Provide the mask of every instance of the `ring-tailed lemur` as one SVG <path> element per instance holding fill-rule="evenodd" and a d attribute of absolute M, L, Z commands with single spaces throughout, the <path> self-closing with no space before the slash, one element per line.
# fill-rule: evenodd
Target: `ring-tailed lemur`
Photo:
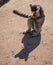
<path fill-rule="evenodd" d="M 28 18 L 28 23 L 27 21 L 28 27 L 28 31 L 27 29 L 26 33 L 30 33 L 32 28 L 33 33 L 34 32 L 38 32 L 36 34 L 40 33 L 41 32 L 42 24 L 43 24 L 45 19 L 45 15 L 43 9 L 40 5 L 34 5 L 30 4 L 30 7 L 33 14 L 32 16 L 29 16 L 25 14 L 19 12 L 15 10 L 13 12 L 16 14 L 25 18 Z"/>

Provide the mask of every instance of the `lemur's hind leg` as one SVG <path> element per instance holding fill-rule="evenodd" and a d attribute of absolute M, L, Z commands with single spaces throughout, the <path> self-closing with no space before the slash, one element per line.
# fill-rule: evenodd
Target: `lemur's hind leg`
<path fill-rule="evenodd" d="M 23 33 L 26 34 L 27 34 L 31 32 L 31 21 L 32 20 L 28 19 L 27 23 L 28 29 Z"/>
<path fill-rule="evenodd" d="M 28 19 L 27 26 L 28 24 L 28 30 L 26 31 L 31 32 L 32 27 L 32 23 L 31 19 Z"/>
<path fill-rule="evenodd" d="M 33 28 L 34 32 L 37 32 L 37 25 L 34 21 L 33 26 L 34 24 Z"/>
<path fill-rule="evenodd" d="M 34 24 L 33 30 L 32 37 L 36 36 L 40 34 L 40 32 L 37 27 L 37 25 L 34 21 L 33 25 Z"/>

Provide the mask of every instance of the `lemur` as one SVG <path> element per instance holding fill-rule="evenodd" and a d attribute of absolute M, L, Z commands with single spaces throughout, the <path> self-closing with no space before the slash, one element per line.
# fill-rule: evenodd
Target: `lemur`
<path fill-rule="evenodd" d="M 30 33 L 33 37 L 34 35 L 33 33 L 35 33 L 35 34 L 35 36 L 39 34 L 41 31 L 41 29 L 45 19 L 45 15 L 43 9 L 40 5 L 34 5 L 30 4 L 31 12 L 34 14 L 31 16 L 29 16 L 25 14 L 19 12 L 15 10 L 13 11 L 14 13 L 19 15 L 20 16 L 27 18 L 28 18 L 28 23 L 27 21 L 28 26 L 28 30 L 24 33 L 27 33 L 25 34 Z M 32 33 L 31 33 L 32 30 L 34 32 Z"/>

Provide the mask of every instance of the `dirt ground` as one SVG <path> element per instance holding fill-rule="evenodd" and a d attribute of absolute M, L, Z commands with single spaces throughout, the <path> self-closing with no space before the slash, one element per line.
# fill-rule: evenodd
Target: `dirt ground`
<path fill-rule="evenodd" d="M 0 8 L 0 65 L 53 65 L 53 0 L 10 0 L 10 1 L 1 7 Z M 43 25 L 42 31 L 40 36 L 32 38 L 26 36 L 22 34 L 21 33 L 26 30 L 27 30 L 27 19 L 21 17 L 14 14 L 13 11 L 14 10 L 18 10 L 22 12 L 30 15 L 32 14 L 30 10 L 29 4 L 37 4 L 42 6 L 44 10 L 46 18 L 45 17 L 45 21 Z"/>

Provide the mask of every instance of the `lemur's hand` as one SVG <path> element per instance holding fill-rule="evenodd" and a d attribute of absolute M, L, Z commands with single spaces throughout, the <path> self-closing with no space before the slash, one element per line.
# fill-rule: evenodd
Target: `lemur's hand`
<path fill-rule="evenodd" d="M 32 19 L 35 19 L 37 17 L 35 16 L 31 16 Z"/>

